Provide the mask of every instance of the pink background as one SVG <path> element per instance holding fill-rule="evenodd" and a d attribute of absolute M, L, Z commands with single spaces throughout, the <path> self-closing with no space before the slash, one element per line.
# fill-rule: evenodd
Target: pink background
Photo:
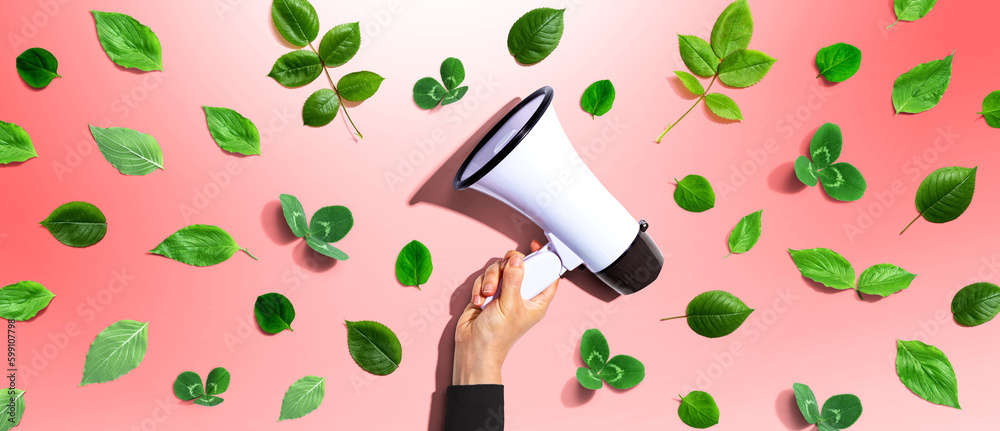
<path fill-rule="evenodd" d="M 998 135 L 976 112 L 996 84 L 993 42 L 986 36 L 1000 10 L 996 2 L 940 2 L 925 19 L 884 29 L 893 19 L 891 1 L 752 2 L 756 30 L 750 46 L 780 59 L 762 83 L 748 89 L 724 89 L 743 109 L 745 122 L 722 125 L 699 106 L 657 146 L 651 139 L 693 103 L 670 72 L 682 69 L 675 34 L 707 36 L 727 0 L 688 2 L 599 2 L 595 0 L 362 2 L 316 1 L 323 31 L 339 23 L 361 21 L 364 47 L 350 63 L 330 71 L 335 78 L 354 70 L 374 70 L 387 78 L 376 96 L 350 110 L 366 139 L 355 142 L 341 116 L 325 128 L 301 127 L 300 104 L 324 82 L 287 90 L 265 76 L 276 58 L 290 49 L 275 36 L 266 0 L 158 1 L 34 0 L 3 3 L 0 19 L 3 30 L 0 119 L 19 124 L 31 134 L 40 158 L 1 168 L 0 255 L 4 285 L 24 279 L 37 280 L 59 295 L 38 318 L 17 325 L 20 387 L 27 390 L 24 429 L 345 429 L 439 429 L 443 391 L 450 380 L 453 320 L 468 298 L 469 283 L 490 260 L 541 235 L 511 210 L 472 191 L 454 192 L 449 181 L 482 124 L 543 84 L 556 88 L 555 108 L 573 142 L 593 171 L 635 217 L 646 219 L 667 260 L 659 281 L 636 296 L 615 298 L 590 275 L 576 273 L 564 282 L 545 320 L 519 342 L 504 365 L 508 429 L 684 429 L 676 414 L 677 394 L 701 388 L 714 394 L 723 414 L 717 429 L 807 429 L 790 396 L 792 382 L 810 383 L 821 401 L 837 393 L 855 393 L 866 408 L 855 429 L 979 429 L 995 421 L 999 322 L 964 329 L 952 321 L 949 306 L 954 291 L 973 281 L 997 281 Z M 786 248 L 828 247 L 841 252 L 860 270 L 887 261 L 919 274 L 907 291 L 878 301 L 816 286 L 801 277 L 786 253 Z M 823 122 L 839 123 L 846 138 L 842 157 L 866 175 L 869 190 L 861 201 L 840 204 L 795 181 L 791 165 Z M 957 372 L 962 410 L 932 405 L 909 392 L 894 374 L 895 338 L 925 340 L 947 353 Z M 78 387 L 87 349 L 98 331 L 122 318 L 149 322 L 149 350 L 141 366 L 115 382 Z M 128 13 L 153 29 L 162 41 L 165 72 L 137 73 L 114 66 L 99 46 L 90 9 Z M 912 201 L 919 182 L 935 168 L 979 165 L 978 191 L 966 215 L 943 226 L 919 221 L 902 237 L 898 231 L 916 214 Z M 356 215 L 355 229 L 337 245 L 353 257 L 343 263 L 320 259 L 286 229 L 277 200 L 279 193 L 296 194 L 310 213 L 325 205 L 347 205 Z M 613 353 L 631 354 L 646 363 L 647 379 L 631 391 L 584 391 L 574 379 L 580 333 L 596 325 L 607 335 Z M 174 231 L 192 223 L 219 224 L 261 260 L 240 254 L 213 268 L 192 267 L 145 253 Z M 103 159 L 87 131 L 87 124 L 133 128 L 155 136 L 163 148 L 166 169 L 143 177 L 122 176 Z M 505 38 L 510 25 L 525 11 L 541 5 L 567 8 L 565 34 L 558 49 L 539 65 L 519 67 L 506 51 Z M 893 79 L 919 63 L 942 58 L 956 50 L 953 81 L 939 106 L 922 114 L 893 116 L 890 98 Z M 757 309 L 739 331 L 722 339 L 702 339 L 681 321 L 659 322 L 658 318 L 681 314 L 696 293 L 725 288 Z M 346 347 L 344 320 L 380 320 L 399 334 L 405 346 L 401 368 L 388 377 L 372 377 L 353 364 Z M 61 246 L 37 223 L 58 205 L 75 199 L 95 203 L 111 224 L 105 240 L 85 250 Z M 261 129 L 263 156 L 239 158 L 217 149 L 207 130 L 201 105 L 233 107 Z M 460 103 L 426 112 L 412 103 L 411 85 L 422 76 L 436 76 L 440 62 L 449 55 L 463 59 L 470 91 Z M 209 409 L 178 402 L 170 389 L 176 374 L 190 369 L 204 376 L 215 366 L 226 366 L 234 376 L 224 404 Z M 865 53 L 860 73 L 833 86 L 815 78 L 814 52 L 837 41 L 856 45 Z M 327 378 L 327 400 L 310 416 L 275 424 L 286 387 L 306 374 Z M 435 273 L 422 291 L 398 285 L 392 269 L 397 250 L 416 237 L 434 253 Z M 296 306 L 295 331 L 269 336 L 257 330 L 251 310 L 256 296 L 271 291 L 286 294 Z M 31 46 L 43 46 L 59 57 L 61 78 L 42 91 L 30 90 L 16 75 L 13 58 Z M 718 194 L 717 208 L 698 215 L 674 205 L 672 179 L 693 173 L 708 177 Z M 741 216 L 763 208 L 763 236 L 752 252 L 723 259 L 727 233 Z M 611 78 L 618 94 L 611 113 L 594 121 L 579 108 L 579 96 L 591 81 Z"/>

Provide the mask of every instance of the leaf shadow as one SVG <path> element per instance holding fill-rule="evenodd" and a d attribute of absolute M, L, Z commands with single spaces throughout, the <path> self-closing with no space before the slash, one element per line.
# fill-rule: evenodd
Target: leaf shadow
<path fill-rule="evenodd" d="M 565 407 L 574 408 L 579 407 L 587 403 L 593 399 L 597 391 L 584 388 L 575 377 L 570 377 L 564 386 L 560 398 L 562 403 Z"/>
<path fill-rule="evenodd" d="M 769 173 L 768 178 L 768 185 L 771 190 L 786 194 L 796 194 L 809 187 L 797 178 L 794 167 L 794 162 L 789 161 L 781 164 Z"/>
<path fill-rule="evenodd" d="M 699 104 L 701 105 L 701 109 L 706 117 L 712 122 L 717 124 L 728 125 L 742 122 L 740 120 L 729 120 L 721 117 L 712 112 L 708 107 L 707 103 L 703 102 Z"/>
<path fill-rule="evenodd" d="M 669 85 L 676 95 L 686 100 L 695 100 L 701 96 L 696 95 L 686 88 L 679 78 L 676 76 L 668 76 L 666 79 Z"/>
<path fill-rule="evenodd" d="M 6 169 L 15 168 L 31 160 L 30 158 L 29 160 L 22 162 L 12 162 L 4 164 L 0 164 L 0 169 Z M 38 157 L 36 156 L 37 157 L 33 157 L 33 159 Z"/>
<path fill-rule="evenodd" d="M 776 397 L 775 406 L 775 410 L 776 414 L 787 430 L 803 430 L 812 426 L 802 415 L 797 403 L 792 389 L 785 389 Z"/>
<path fill-rule="evenodd" d="M 300 266 L 311 272 L 316 273 L 325 272 L 331 269 L 337 264 L 338 260 L 319 253 L 314 250 L 303 240 L 296 245 L 293 254 L 293 260 Z"/>
<path fill-rule="evenodd" d="M 830 294 L 830 295 L 842 293 L 843 290 L 836 289 L 823 285 L 822 283 L 816 282 L 804 276 L 800 275 L 801 278 L 805 284 L 812 288 L 819 293 Z M 852 290 L 851 294 L 856 295 Z"/>
<path fill-rule="evenodd" d="M 300 239 L 291 230 L 284 217 L 284 213 L 279 200 L 273 200 L 264 205 L 261 212 L 261 225 L 266 235 L 270 238 L 273 243 L 280 245 L 286 245 Z"/>

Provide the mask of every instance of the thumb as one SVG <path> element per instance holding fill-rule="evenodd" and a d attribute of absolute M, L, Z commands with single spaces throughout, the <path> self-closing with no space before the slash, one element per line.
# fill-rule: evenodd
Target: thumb
<path fill-rule="evenodd" d="M 512 309 L 519 305 L 523 306 L 523 300 L 521 296 L 521 285 L 524 275 L 524 255 L 518 252 L 512 252 L 506 261 L 505 267 L 502 270 L 502 278 L 501 285 L 502 291 L 500 299 L 501 303 L 506 308 Z"/>

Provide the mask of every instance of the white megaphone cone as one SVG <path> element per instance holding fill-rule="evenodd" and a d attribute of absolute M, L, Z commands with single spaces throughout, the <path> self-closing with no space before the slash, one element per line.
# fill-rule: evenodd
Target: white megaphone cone
<path fill-rule="evenodd" d="M 550 243 L 526 257 L 521 292 L 524 299 L 531 299 L 564 273 L 583 264 L 600 279 L 621 294 L 631 294 L 654 282 L 662 267 L 663 256 L 646 231 L 646 221 L 637 222 L 619 202 L 610 194 L 579 157 L 562 128 L 552 107 L 553 89 L 545 86 L 524 99 L 501 119 L 482 139 L 458 170 L 453 185 L 456 190 L 471 188 L 493 197 L 520 212 L 542 229 Z"/>

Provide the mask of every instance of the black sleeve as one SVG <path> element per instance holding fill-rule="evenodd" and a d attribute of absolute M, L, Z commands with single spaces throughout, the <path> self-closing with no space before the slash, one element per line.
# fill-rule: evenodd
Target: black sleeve
<path fill-rule="evenodd" d="M 452 385 L 447 388 L 447 398 L 444 431 L 502 431 L 504 427 L 504 412 L 503 385 L 495 384 L 483 384 L 479 385 Z"/>

